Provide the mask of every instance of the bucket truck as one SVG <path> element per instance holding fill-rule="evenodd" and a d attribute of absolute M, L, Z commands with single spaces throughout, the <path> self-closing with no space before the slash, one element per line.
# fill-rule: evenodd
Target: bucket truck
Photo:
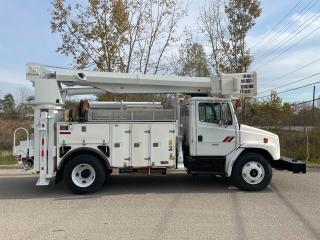
<path fill-rule="evenodd" d="M 50 68 L 37 63 L 28 63 L 26 67 L 26 78 L 32 82 L 35 92 L 33 103 L 34 115 L 33 149 L 34 171 L 40 175 L 36 185 L 48 185 L 52 177 L 57 182 L 64 181 L 73 192 L 82 194 L 95 192 L 102 186 L 108 175 L 131 174 L 147 175 L 158 174 L 162 175 L 181 172 L 195 176 L 203 174 L 218 175 L 232 178 L 235 185 L 244 190 L 253 191 L 261 190 L 267 187 L 272 177 L 272 168 L 300 173 L 306 173 L 306 166 L 304 162 L 281 157 L 279 139 L 277 135 L 270 132 L 240 124 L 237 119 L 231 97 L 255 96 L 257 92 L 257 77 L 255 72 L 251 73 L 223 74 L 210 77 L 190 77 L 155 75 L 147 75 L 135 73 L 119 73 Z M 66 96 L 107 93 L 169 94 L 177 96 L 175 109 L 164 109 L 160 102 L 95 102 L 81 101 L 77 110 L 77 116 L 63 108 Z"/>

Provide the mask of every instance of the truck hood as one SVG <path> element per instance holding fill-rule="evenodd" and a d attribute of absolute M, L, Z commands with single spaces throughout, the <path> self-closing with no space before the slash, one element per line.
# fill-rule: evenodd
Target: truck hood
<path fill-rule="evenodd" d="M 268 131 L 263 130 L 258 128 L 253 127 L 242 124 L 241 123 L 240 128 L 241 133 L 247 134 L 251 134 L 259 136 L 266 137 L 274 138 L 278 139 L 278 136 L 275 134 Z"/>
<path fill-rule="evenodd" d="M 261 143 L 265 144 L 264 142 L 264 138 L 268 138 L 268 144 L 274 145 L 275 147 L 280 149 L 279 137 L 275 134 L 268 131 L 267 131 L 253 127 L 248 126 L 246 125 L 242 125 L 241 123 L 240 128 L 240 143 L 241 145 L 247 143 L 254 143 L 261 144 Z"/>
<path fill-rule="evenodd" d="M 240 146 L 254 148 L 259 148 L 267 150 L 273 158 L 275 160 L 281 159 L 280 158 L 280 146 L 279 139 L 278 135 L 275 134 L 264 130 L 252 127 L 245 125 L 240 125 Z M 267 142 L 264 142 L 265 138 L 268 138 Z"/>

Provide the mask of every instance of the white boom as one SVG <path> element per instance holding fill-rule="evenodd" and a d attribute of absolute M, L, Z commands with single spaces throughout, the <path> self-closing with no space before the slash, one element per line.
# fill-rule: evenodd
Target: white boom
<path fill-rule="evenodd" d="M 96 94 L 107 92 L 116 93 L 152 93 L 156 94 L 165 93 L 178 93 L 191 94 L 214 95 L 232 96 L 236 97 L 243 96 L 255 96 L 257 93 L 257 77 L 255 72 L 251 73 L 223 74 L 210 77 L 187 77 L 159 75 L 148 75 L 132 73 L 124 73 L 104 72 L 62 69 L 55 69 L 51 71 L 47 70 L 43 65 L 36 63 L 28 63 L 26 73 L 27 79 L 33 82 L 35 89 L 35 103 L 40 104 L 63 104 L 63 99 L 62 95 L 73 95 Z M 45 90 L 50 89 L 50 92 Z"/>

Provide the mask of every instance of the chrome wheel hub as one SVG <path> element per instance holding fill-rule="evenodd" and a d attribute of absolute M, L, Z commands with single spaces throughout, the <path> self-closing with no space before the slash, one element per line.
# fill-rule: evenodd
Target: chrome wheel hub
<path fill-rule="evenodd" d="M 96 176 L 94 168 L 91 165 L 87 164 L 77 164 L 79 165 L 75 166 L 72 172 L 71 177 L 74 184 L 79 187 L 87 187 L 91 185 L 94 181 Z"/>
<path fill-rule="evenodd" d="M 265 176 L 265 172 L 264 168 L 259 162 L 251 161 L 250 161 L 243 166 L 242 171 L 242 176 L 245 181 L 250 184 L 258 184 L 263 180 Z"/>

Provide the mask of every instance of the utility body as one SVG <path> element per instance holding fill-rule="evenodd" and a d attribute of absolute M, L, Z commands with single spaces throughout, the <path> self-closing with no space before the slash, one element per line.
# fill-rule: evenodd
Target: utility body
<path fill-rule="evenodd" d="M 34 171 L 40 174 L 37 185 L 47 185 L 54 176 L 57 182 L 63 180 L 74 193 L 89 193 L 100 189 L 108 174 L 134 174 L 145 175 L 184 172 L 193 176 L 204 174 L 232 177 L 238 187 L 245 190 L 262 190 L 271 182 L 273 168 L 290 170 L 295 173 L 306 173 L 306 166 L 304 162 L 281 158 L 279 139 L 277 135 L 270 132 L 240 124 L 237 119 L 232 101 L 233 97 L 252 96 L 257 95 L 257 77 L 255 73 L 224 74 L 207 78 L 168 76 L 101 72 L 61 69 L 46 69 L 42 64 L 28 63 L 26 72 L 27 79 L 31 81 L 35 89 L 35 96 L 33 101 L 34 115 L 34 136 L 32 149 L 34 162 Z M 134 93 L 175 94 L 176 105 L 174 109 L 164 109 L 160 102 L 93 102 L 81 101 L 77 110 L 77 118 L 70 110 L 62 108 L 67 95 L 99 94 L 104 92 L 119 93 Z"/>

